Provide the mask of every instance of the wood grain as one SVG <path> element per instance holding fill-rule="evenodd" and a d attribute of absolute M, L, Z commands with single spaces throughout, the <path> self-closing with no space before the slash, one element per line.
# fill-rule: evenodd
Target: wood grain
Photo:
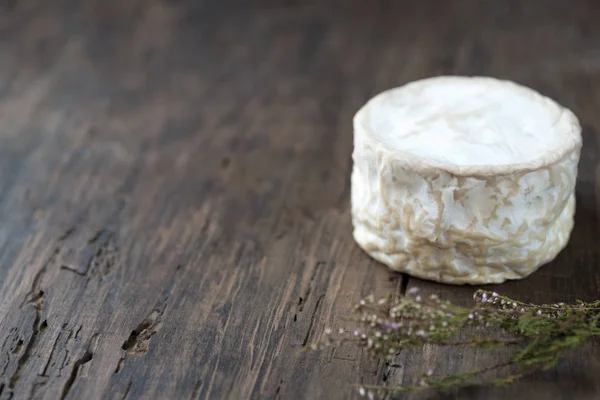
<path fill-rule="evenodd" d="M 0 7 L 0 399 L 222 399 L 344 399 L 356 397 L 352 383 L 395 384 L 430 366 L 438 373 L 462 371 L 494 361 L 478 350 L 429 349 L 400 355 L 393 365 L 371 360 L 350 346 L 316 353 L 299 352 L 328 326 L 339 327 L 354 303 L 367 294 L 401 293 L 414 285 L 458 302 L 468 302 L 474 288 L 442 286 L 391 273 L 361 252 L 352 240 L 349 213 L 349 179 L 352 145 L 351 117 L 374 93 L 420 78 L 440 74 L 483 74 L 511 79 L 550 95 L 576 112 L 585 128 L 579 179 L 576 228 L 568 248 L 555 260 L 528 279 L 499 286 L 497 290 L 532 302 L 598 298 L 600 284 L 598 239 L 599 189 L 600 26 L 596 22 L 600 7 L 595 1 L 328 1 L 256 0 L 252 2 L 172 0 L 5 0 Z M 597 341 L 566 358 L 554 369 L 506 389 L 476 387 L 449 394 L 427 393 L 426 398 L 596 399 L 600 394 L 600 348 Z"/>

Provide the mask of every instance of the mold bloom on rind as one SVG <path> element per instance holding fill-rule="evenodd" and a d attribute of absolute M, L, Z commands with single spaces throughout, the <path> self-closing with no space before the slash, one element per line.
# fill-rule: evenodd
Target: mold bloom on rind
<path fill-rule="evenodd" d="M 581 127 L 573 112 L 529 88 L 507 81 L 481 77 L 437 77 L 414 82 L 377 95 L 358 111 L 354 119 L 354 141 L 351 201 L 355 241 L 371 256 L 391 268 L 420 278 L 454 284 L 473 284 L 496 283 L 526 277 L 542 265 L 552 260 L 567 244 L 573 227 L 575 207 L 575 184 L 581 146 Z"/>

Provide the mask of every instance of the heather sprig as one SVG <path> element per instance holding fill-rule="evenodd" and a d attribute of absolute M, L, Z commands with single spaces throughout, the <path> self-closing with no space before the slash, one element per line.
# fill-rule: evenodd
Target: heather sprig
<path fill-rule="evenodd" d="M 437 295 L 423 296 L 413 287 L 405 296 L 395 299 L 389 297 L 376 300 L 372 295 L 365 298 L 355 307 L 351 320 L 355 326 L 351 329 L 339 329 L 336 333 L 326 328 L 324 341 L 313 345 L 311 349 L 351 342 L 365 350 L 369 356 L 391 360 L 402 350 L 420 348 L 426 344 L 446 346 L 469 346 L 489 349 L 510 344 L 515 345 L 515 351 L 508 359 L 491 366 L 465 373 L 437 376 L 430 370 L 423 373 L 416 384 L 402 384 L 398 386 L 359 386 L 359 393 L 370 398 L 384 398 L 397 393 L 434 389 L 441 390 L 469 385 L 488 372 L 510 367 L 519 371 L 491 380 L 494 385 L 502 385 L 511 383 L 531 372 L 552 367 L 566 350 L 578 346 L 591 337 L 600 335 L 600 300 L 589 303 L 578 301 L 573 304 L 558 303 L 537 305 L 518 301 L 491 291 L 479 290 L 474 293 L 472 307 L 462 307 L 441 299 Z M 501 337 L 493 337 L 486 334 L 489 330 L 505 332 Z"/>

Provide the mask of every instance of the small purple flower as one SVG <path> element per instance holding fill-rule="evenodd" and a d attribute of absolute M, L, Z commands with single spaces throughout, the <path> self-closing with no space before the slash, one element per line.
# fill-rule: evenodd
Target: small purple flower
<path fill-rule="evenodd" d="M 396 330 L 400 328 L 400 324 L 396 322 L 394 322 L 386 325 L 386 327 L 390 330 Z"/>
<path fill-rule="evenodd" d="M 419 291 L 420 290 L 416 287 L 413 287 L 408 290 L 408 294 L 414 295 L 418 293 Z"/>

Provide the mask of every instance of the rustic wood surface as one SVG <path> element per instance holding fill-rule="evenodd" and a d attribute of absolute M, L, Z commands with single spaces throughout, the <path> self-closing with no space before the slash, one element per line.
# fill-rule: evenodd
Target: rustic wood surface
<path fill-rule="evenodd" d="M 579 179 L 576 225 L 568 248 L 554 261 L 526 280 L 499 285 L 495 290 L 530 301 L 591 300 L 600 294 L 599 198 L 600 66 L 600 4 L 596 1 L 512 1 L 212 0 L 1 0 L 0 15 L 0 399 L 354 399 L 353 383 L 395 384 L 431 366 L 437 373 L 465 371 L 505 355 L 505 349 L 491 356 L 476 350 L 426 348 L 419 352 L 401 353 L 392 365 L 370 360 L 351 346 L 313 353 L 298 352 L 330 326 L 338 328 L 354 303 L 369 293 L 399 293 L 414 285 L 464 304 L 475 289 L 429 283 L 390 272 L 366 256 L 352 241 L 349 205 L 353 113 L 374 93 L 412 80 L 439 74 L 483 74 L 506 78 L 531 86 L 573 109 L 585 127 Z M 596 399 L 600 397 L 600 347 L 596 341 L 565 358 L 556 368 L 504 389 L 479 386 L 445 394 L 429 393 L 421 397 L 433 399 Z"/>

